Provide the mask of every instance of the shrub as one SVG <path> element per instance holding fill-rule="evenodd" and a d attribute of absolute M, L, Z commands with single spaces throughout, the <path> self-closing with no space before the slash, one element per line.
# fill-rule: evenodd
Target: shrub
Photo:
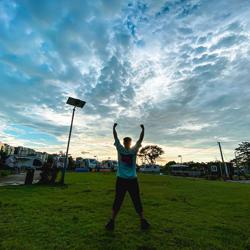
<path fill-rule="evenodd" d="M 10 173 L 10 171 L 8 170 L 0 170 L 0 177 L 4 177 L 9 175 Z"/>

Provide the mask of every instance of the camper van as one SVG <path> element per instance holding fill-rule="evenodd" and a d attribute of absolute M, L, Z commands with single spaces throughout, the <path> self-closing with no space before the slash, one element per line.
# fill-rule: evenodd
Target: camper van
<path fill-rule="evenodd" d="M 23 169 L 33 168 L 34 169 L 39 169 L 41 168 L 43 164 L 40 158 L 33 156 L 19 157 L 12 155 L 6 159 L 5 164 L 7 166 L 10 168 Z"/>
<path fill-rule="evenodd" d="M 76 167 L 79 168 L 87 168 L 91 171 L 93 169 L 99 168 L 100 167 L 100 163 L 95 159 L 87 159 L 77 158 L 76 161 Z"/>
<path fill-rule="evenodd" d="M 117 170 L 118 164 L 119 163 L 115 160 L 103 160 L 101 163 L 101 168 L 108 169 L 110 169 L 114 171 Z"/>
<path fill-rule="evenodd" d="M 141 169 L 140 167 L 140 172 L 147 173 L 147 172 L 150 173 L 160 173 L 160 167 L 158 165 L 152 164 L 144 164 L 146 165 L 142 165 Z"/>

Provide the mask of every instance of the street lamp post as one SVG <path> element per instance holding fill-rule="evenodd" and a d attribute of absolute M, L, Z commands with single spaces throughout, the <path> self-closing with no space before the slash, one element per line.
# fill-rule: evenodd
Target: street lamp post
<path fill-rule="evenodd" d="M 180 159 L 182 165 L 182 155 L 178 155 L 178 156 Z"/>
<path fill-rule="evenodd" d="M 86 102 L 81 100 L 70 97 L 69 97 L 66 103 L 70 105 L 74 106 L 72 114 L 70 129 L 69 134 L 67 146 L 66 153 L 64 161 L 64 165 L 62 173 L 61 182 L 61 184 L 64 184 L 64 179 L 67 166 L 68 162 L 68 154 L 70 142 L 72 130 L 74 117 L 76 107 L 83 108 L 86 103 Z"/>

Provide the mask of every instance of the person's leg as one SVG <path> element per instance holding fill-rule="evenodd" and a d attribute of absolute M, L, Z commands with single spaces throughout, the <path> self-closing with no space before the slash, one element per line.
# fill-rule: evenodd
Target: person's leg
<path fill-rule="evenodd" d="M 112 219 L 114 220 L 116 217 L 119 211 L 124 199 L 127 189 L 126 180 L 122 180 L 121 178 L 117 178 L 116 185 L 116 190 L 115 197 L 112 209 Z"/>
<path fill-rule="evenodd" d="M 147 221 L 144 216 L 142 204 L 140 196 L 140 192 L 138 183 L 137 179 L 133 179 L 135 180 L 131 180 L 130 184 L 128 188 L 128 191 L 130 195 L 134 206 L 136 211 L 140 218 L 141 222 L 141 229 L 147 229 L 151 226 L 150 225 Z"/>
<path fill-rule="evenodd" d="M 116 186 L 115 197 L 112 209 L 112 215 L 110 221 L 105 225 L 106 229 L 110 230 L 114 230 L 114 222 L 117 215 L 119 211 L 125 196 L 127 189 L 126 182 L 120 178 L 117 178 L 116 182 Z"/>
<path fill-rule="evenodd" d="M 132 179 L 134 180 L 130 180 L 130 185 L 129 183 L 128 191 L 132 200 L 134 206 L 137 213 L 141 219 L 144 219 L 143 209 L 140 196 L 140 192 L 138 183 L 137 179 Z"/>

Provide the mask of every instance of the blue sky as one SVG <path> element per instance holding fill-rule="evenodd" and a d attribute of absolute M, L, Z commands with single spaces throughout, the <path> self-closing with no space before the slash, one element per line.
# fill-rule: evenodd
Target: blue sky
<path fill-rule="evenodd" d="M 121 138 L 128 135 L 136 140 L 140 132 L 139 124 L 144 122 L 146 129 L 145 145 L 150 143 L 162 146 L 166 153 L 162 160 L 176 160 L 179 154 L 183 154 L 183 160 L 194 160 L 205 161 L 219 159 L 219 154 L 216 142 L 221 140 L 227 160 L 233 158 L 233 150 L 241 141 L 249 140 L 250 66 L 250 0 L 212 0 L 132 1 L 100 1 L 64 1 L 60 0 L 26 1 L 0 0 L 0 141 L 16 145 L 22 145 L 49 152 L 58 152 L 65 149 L 70 120 L 71 109 L 64 104 L 69 95 L 85 100 L 87 104 L 82 111 L 77 109 L 70 152 L 75 156 L 88 151 L 88 156 L 98 155 L 100 159 L 115 157 L 112 135 L 112 123 L 119 122 L 118 132 Z"/>

